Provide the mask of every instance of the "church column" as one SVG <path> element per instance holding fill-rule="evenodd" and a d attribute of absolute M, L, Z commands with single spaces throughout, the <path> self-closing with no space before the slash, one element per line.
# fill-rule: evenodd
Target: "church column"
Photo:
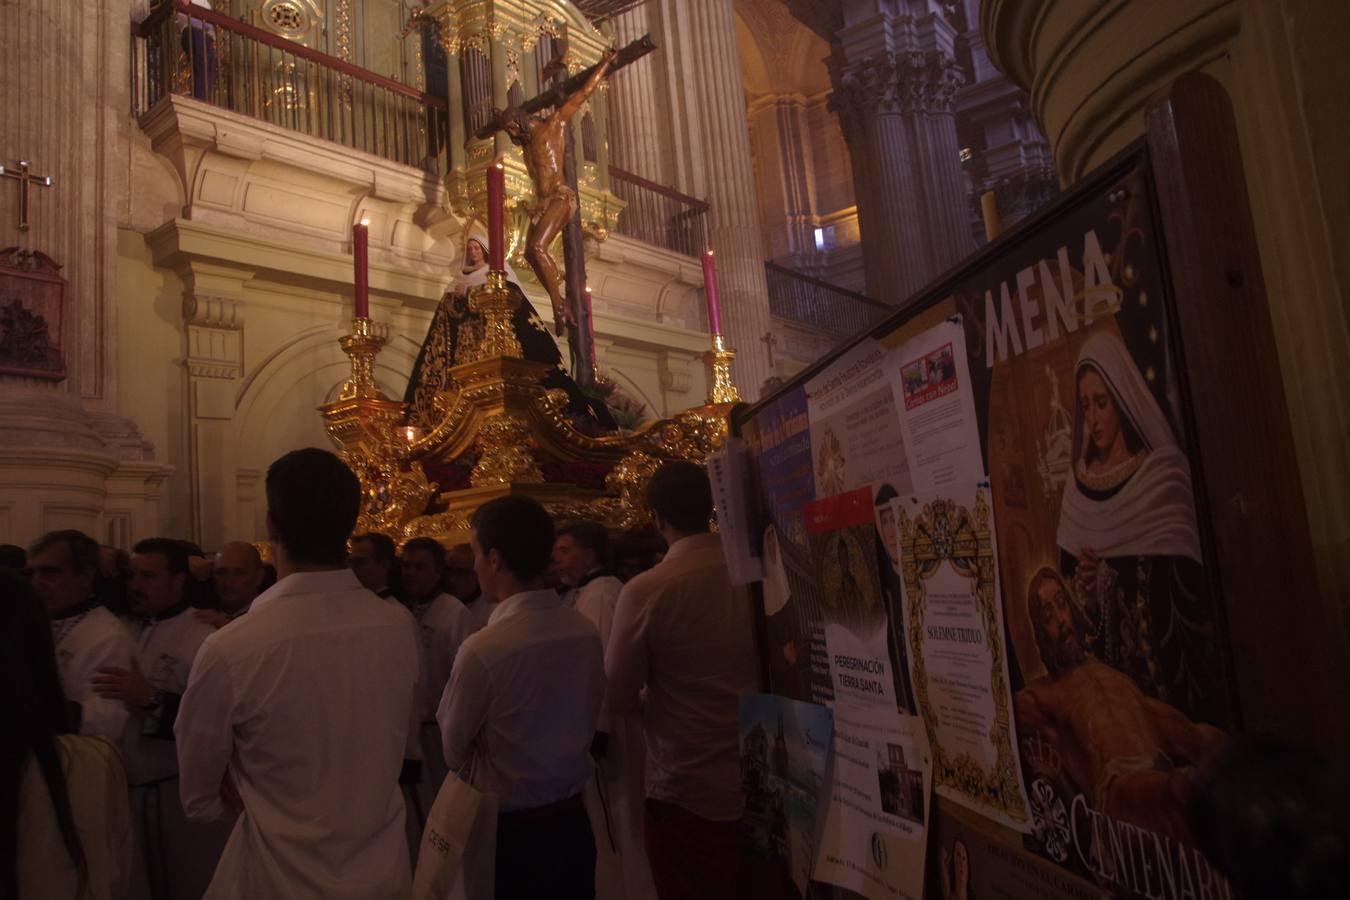
<path fill-rule="evenodd" d="M 837 112 L 851 157 L 868 295 L 884 302 L 898 303 L 924 284 L 932 254 L 925 225 L 914 153 L 902 113 L 894 60 L 866 59 L 838 78 L 829 105 Z"/>
<path fill-rule="evenodd" d="M 737 385 L 747 401 L 755 398 L 771 373 L 762 337 L 771 326 L 759 217 L 732 0 L 666 0 L 660 5 L 671 38 L 670 68 L 681 80 L 689 97 L 682 123 L 691 151 L 689 184 L 678 186 L 695 196 L 706 196 L 711 206 L 708 218 L 708 241 L 716 251 L 723 324 L 730 344 L 737 353 L 733 372 Z"/>
<path fill-rule="evenodd" d="M 795 94 L 774 94 L 755 98 L 749 105 L 753 144 L 756 152 L 759 191 L 765 218 L 765 250 L 768 258 L 794 264 L 800 258 L 814 256 L 815 252 L 812 230 L 816 204 L 811 176 L 813 151 L 806 122 L 806 105 L 803 97 Z"/>
<path fill-rule="evenodd" d="M 869 0 L 849 0 L 845 5 L 845 27 L 837 34 L 831 105 L 839 114 L 852 157 L 869 294 L 898 303 L 972 251 L 966 184 L 961 169 L 952 100 L 963 79 L 954 54 L 955 33 L 942 4 L 934 0 L 902 0 L 893 6 Z"/>
<path fill-rule="evenodd" d="M 236 479 L 227 462 L 234 458 L 232 422 L 238 385 L 243 372 L 243 289 L 247 276 L 232 270 L 218 270 L 195 263 L 181 274 L 185 283 L 183 310 L 187 346 L 184 362 L 188 380 L 189 423 L 188 430 L 193 539 L 205 547 L 217 547 L 240 536 L 228 532 L 233 525 Z"/>
<path fill-rule="evenodd" d="M 608 83 L 609 101 L 608 130 L 610 145 L 610 158 L 614 165 L 660 184 L 669 184 L 668 175 L 663 157 L 663 143 L 659 137 L 657 92 L 655 82 L 655 59 L 650 58 L 627 68 Z M 621 47 L 649 33 L 651 29 L 647 6 L 638 6 L 614 18 L 615 45 Z"/>

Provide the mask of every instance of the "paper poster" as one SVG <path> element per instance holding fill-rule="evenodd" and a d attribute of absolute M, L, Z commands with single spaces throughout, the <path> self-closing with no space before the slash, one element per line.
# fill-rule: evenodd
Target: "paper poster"
<path fill-rule="evenodd" d="M 890 483 L 901 494 L 911 490 L 904 439 L 886 368 L 887 353 L 880 345 L 868 340 L 843 355 L 821 374 L 806 382 L 806 390 L 816 491 L 818 497 L 830 496 L 875 483 Z"/>
<path fill-rule="evenodd" d="M 816 880 L 853 891 L 872 900 L 920 900 L 923 896 L 925 854 L 932 771 L 922 724 L 916 717 L 871 710 L 859 710 L 841 702 L 835 709 L 833 793 L 824 821 L 814 875 Z"/>
<path fill-rule="evenodd" d="M 752 843 L 758 853 L 783 861 L 800 895 L 806 897 L 824 806 L 829 793 L 826 781 L 829 754 L 833 740 L 833 715 L 830 708 L 771 695 L 757 694 L 741 696 L 738 715 L 742 779 L 746 802 L 745 820 L 750 829 Z"/>
<path fill-rule="evenodd" d="M 821 584 L 823 601 L 819 612 L 833 699 L 876 707 L 887 713 L 914 708 L 903 643 L 893 643 L 891 609 L 899 598 L 890 598 L 882 579 L 883 555 L 874 522 L 874 492 L 866 487 L 814 501 L 805 507 L 807 530 L 814 567 Z"/>
<path fill-rule="evenodd" d="M 902 564 L 903 603 L 912 680 L 933 755 L 936 794 L 969 807 L 1022 832 L 1032 828 L 1018 757 L 1006 652 L 994 526 L 987 483 L 959 485 L 922 497 L 906 497 L 896 502 Z"/>
<path fill-rule="evenodd" d="M 833 698 L 823 631 L 819 626 L 820 588 L 809 553 L 803 507 L 816 497 L 805 389 L 798 387 L 769 402 L 743 432 L 760 492 L 760 509 L 767 520 L 759 523 L 764 577 L 761 588 L 765 617 L 765 647 L 772 691 L 786 696 L 826 704 Z"/>
<path fill-rule="evenodd" d="M 952 484 L 961 484 L 982 479 L 984 472 L 972 382 L 967 361 L 965 333 L 958 316 L 932 328 L 892 350 L 887 359 L 887 372 L 897 400 L 901 430 L 908 457 L 909 473 L 914 493 L 927 493 Z"/>
<path fill-rule="evenodd" d="M 746 443 L 737 438 L 729 436 L 720 447 L 707 456 L 707 466 L 719 529 L 719 535 L 727 563 L 730 582 L 735 585 L 743 585 L 762 578 L 761 543 L 752 514 L 752 500 Z"/>

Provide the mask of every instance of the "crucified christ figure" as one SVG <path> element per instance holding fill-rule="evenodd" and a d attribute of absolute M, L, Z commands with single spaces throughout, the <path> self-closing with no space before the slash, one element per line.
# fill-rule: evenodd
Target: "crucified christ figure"
<path fill-rule="evenodd" d="M 518 106 L 501 114 L 502 127 L 513 142 L 523 148 L 526 166 L 535 187 L 537 204 L 526 238 L 525 258 L 549 295 L 554 313 L 555 334 L 561 335 L 565 329 L 577 329 L 576 319 L 564 300 L 558 269 L 548 251 L 552 242 L 577 213 L 579 201 L 576 190 L 565 178 L 566 128 L 571 118 L 586 102 L 609 70 L 618 52 L 610 49 L 582 85 L 569 95 L 546 117 L 532 114 Z"/>

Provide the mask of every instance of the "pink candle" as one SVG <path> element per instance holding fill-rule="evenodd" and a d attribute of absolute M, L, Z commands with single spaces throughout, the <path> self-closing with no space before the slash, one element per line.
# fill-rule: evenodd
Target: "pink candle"
<path fill-rule="evenodd" d="M 363 219 L 359 224 L 353 226 L 353 245 L 355 276 L 355 291 L 354 312 L 355 318 L 369 318 L 368 255 L 368 220 Z"/>
<path fill-rule="evenodd" d="M 499 161 L 487 169 L 488 206 L 487 210 L 489 246 L 489 262 L 491 270 L 504 271 L 505 236 L 504 231 L 504 208 L 505 192 L 504 169 Z"/>
<path fill-rule="evenodd" d="M 722 331 L 717 285 L 714 251 L 710 249 L 703 254 L 702 263 L 705 285 L 710 331 L 714 335 L 721 335 Z"/>
<path fill-rule="evenodd" d="M 587 316 L 589 354 L 593 365 L 598 368 L 598 362 L 596 358 L 595 343 L 595 337 L 593 305 L 593 295 L 592 290 L 588 285 L 584 290 L 584 299 Z"/>

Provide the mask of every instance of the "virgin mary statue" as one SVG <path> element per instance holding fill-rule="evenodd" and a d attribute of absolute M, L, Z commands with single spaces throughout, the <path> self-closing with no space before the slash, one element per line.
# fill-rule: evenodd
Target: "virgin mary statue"
<path fill-rule="evenodd" d="M 468 296 L 470 289 L 485 284 L 489 270 L 485 238 L 473 234 L 466 242 L 464 262 L 436 308 L 431 324 L 413 368 L 404 399 L 408 406 L 408 423 L 427 431 L 439 422 L 434 406 L 435 395 L 454 388 L 450 367 L 475 361 L 483 337 L 484 317 L 469 307 Z M 617 427 L 609 410 L 602 400 L 585 395 L 562 366 L 562 357 L 557 345 L 522 292 L 516 275 L 508 262 L 505 269 L 509 288 L 521 293 L 512 322 L 525 359 L 552 365 L 543 382 L 545 389 L 562 388 L 569 396 L 568 412 L 575 426 L 588 433 L 611 431 Z"/>
<path fill-rule="evenodd" d="M 1213 663 L 1217 624 L 1205 580 L 1190 464 L 1160 406 L 1120 338 L 1101 331 L 1085 340 L 1074 368 L 1077 406 L 1073 440 L 1073 478 L 1064 490 L 1057 535 L 1064 574 L 1072 580 L 1076 597 L 1094 627 L 1086 640 L 1099 658 L 1129 675 L 1146 691 L 1204 719 L 1211 699 L 1222 709 L 1220 677 Z"/>

